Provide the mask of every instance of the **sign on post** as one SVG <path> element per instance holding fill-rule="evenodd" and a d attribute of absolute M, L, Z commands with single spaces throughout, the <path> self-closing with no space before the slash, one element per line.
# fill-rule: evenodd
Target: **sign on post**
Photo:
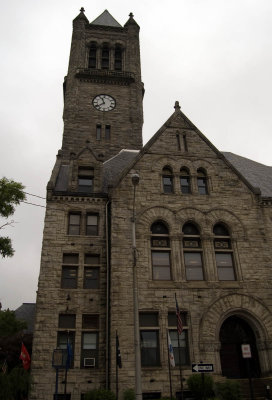
<path fill-rule="evenodd" d="M 209 372 L 213 372 L 214 371 L 213 366 L 213 364 L 205 364 L 199 363 L 201 364 L 192 364 L 192 372 L 205 373 Z"/>
<path fill-rule="evenodd" d="M 241 345 L 242 353 L 243 358 L 250 358 L 252 357 L 251 353 L 251 349 L 249 344 L 243 344 Z"/>

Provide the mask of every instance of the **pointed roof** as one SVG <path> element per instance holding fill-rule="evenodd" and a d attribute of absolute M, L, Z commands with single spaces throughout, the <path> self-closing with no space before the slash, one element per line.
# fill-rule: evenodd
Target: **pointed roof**
<path fill-rule="evenodd" d="M 193 129 L 212 150 L 232 169 L 252 192 L 256 194 L 260 194 L 260 190 L 254 186 L 254 182 L 252 182 L 245 176 L 240 171 L 229 159 L 225 157 L 225 153 L 220 152 L 206 137 L 186 116 L 180 109 L 179 103 L 177 100 L 174 107 L 175 111 L 170 117 L 155 134 L 145 145 L 142 149 L 130 162 L 123 170 L 120 174 L 118 178 L 114 183 L 114 186 L 117 186 L 138 161 L 142 158 L 144 154 L 148 152 L 151 147 L 164 132 L 167 128 L 172 127 L 176 127 L 179 121 L 183 121 L 183 124 L 189 129 Z"/>
<path fill-rule="evenodd" d="M 80 13 L 74 20 L 74 22 L 78 20 L 83 20 L 87 22 L 88 24 L 89 22 L 89 21 L 85 15 L 84 12 L 85 14 L 85 9 L 82 7 L 81 6 Z"/>
<path fill-rule="evenodd" d="M 108 11 L 109 10 L 105 10 L 103 13 L 98 16 L 95 20 L 90 23 L 92 25 L 100 25 L 104 26 L 117 27 L 122 28 L 122 27 L 112 16 Z"/>

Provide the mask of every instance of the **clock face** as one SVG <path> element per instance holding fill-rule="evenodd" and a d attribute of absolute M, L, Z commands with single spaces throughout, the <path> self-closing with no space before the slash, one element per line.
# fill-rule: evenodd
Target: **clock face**
<path fill-rule="evenodd" d="M 93 100 L 92 103 L 95 108 L 100 111 L 110 111 L 114 109 L 116 105 L 115 99 L 109 95 L 105 94 L 99 94 L 101 95 L 97 95 Z"/>

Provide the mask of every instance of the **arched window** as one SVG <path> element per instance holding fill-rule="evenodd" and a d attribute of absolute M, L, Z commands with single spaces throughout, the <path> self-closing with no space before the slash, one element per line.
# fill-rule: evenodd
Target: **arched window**
<path fill-rule="evenodd" d="M 183 245 L 184 261 L 186 273 L 186 280 L 203 280 L 204 278 L 203 271 L 202 252 L 200 234 L 198 229 L 196 225 L 190 222 L 184 224 L 182 231 L 184 235 L 183 240 Z"/>
<path fill-rule="evenodd" d="M 151 229 L 151 246 L 152 268 L 152 274 L 154 280 L 171 280 L 170 244 L 169 233 L 168 229 L 165 223 L 161 221 L 157 221 L 152 224 Z"/>
<path fill-rule="evenodd" d="M 115 47 L 114 60 L 114 69 L 117 71 L 121 71 L 122 69 L 122 50 L 121 46 L 117 44 Z"/>
<path fill-rule="evenodd" d="M 204 170 L 200 168 L 200 169 L 197 170 L 197 182 L 198 190 L 199 194 L 204 195 L 208 194 L 207 179 L 207 178 L 206 174 Z"/>
<path fill-rule="evenodd" d="M 213 228 L 214 238 L 214 246 L 216 263 L 218 274 L 218 279 L 226 281 L 232 280 L 231 281 L 236 279 L 235 276 L 233 261 L 233 254 L 230 235 L 228 229 L 225 225 L 221 223 L 217 223 Z"/>
<path fill-rule="evenodd" d="M 97 51 L 97 47 L 95 43 L 91 43 L 90 49 L 89 51 L 89 55 L 88 68 L 95 69 L 96 67 Z"/>
<path fill-rule="evenodd" d="M 107 43 L 103 44 L 102 48 L 101 61 L 101 65 L 102 69 L 109 69 L 109 47 Z"/>
<path fill-rule="evenodd" d="M 164 193 L 173 193 L 173 176 L 172 169 L 169 167 L 167 166 L 163 168 L 162 173 L 162 177 L 163 189 Z"/>
<path fill-rule="evenodd" d="M 188 169 L 186 168 L 181 168 L 180 171 L 180 177 L 181 193 L 183 194 L 187 194 L 191 193 L 190 180 L 190 174 Z"/>

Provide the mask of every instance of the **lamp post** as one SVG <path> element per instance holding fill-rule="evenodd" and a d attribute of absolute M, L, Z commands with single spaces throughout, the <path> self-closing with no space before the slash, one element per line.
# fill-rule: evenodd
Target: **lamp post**
<path fill-rule="evenodd" d="M 138 296 L 137 270 L 136 244 L 136 238 L 135 215 L 135 203 L 136 187 L 138 184 L 140 179 L 138 174 L 133 174 L 131 180 L 132 178 L 132 183 L 134 188 L 133 197 L 133 205 L 132 228 L 132 245 L 133 267 L 133 283 L 134 317 L 134 335 L 135 357 L 135 384 L 136 400 L 142 400 L 141 370 L 141 357 L 140 346 L 139 323 Z"/>

